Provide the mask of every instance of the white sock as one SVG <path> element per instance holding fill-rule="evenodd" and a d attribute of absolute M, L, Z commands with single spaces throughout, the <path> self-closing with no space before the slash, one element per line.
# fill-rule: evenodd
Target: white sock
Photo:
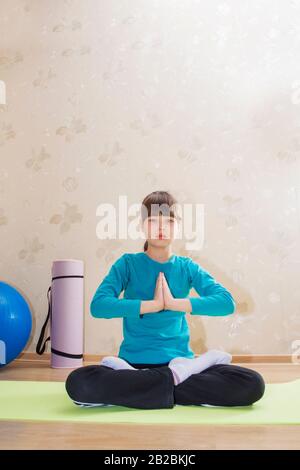
<path fill-rule="evenodd" d="M 129 363 L 121 358 L 113 356 L 106 356 L 100 361 L 99 365 L 103 365 L 112 368 L 116 370 L 124 369 L 139 370 L 130 365 Z M 141 370 L 145 370 L 147 369 L 143 369 Z"/>
<path fill-rule="evenodd" d="M 97 404 L 93 403 L 95 404 L 90 403 L 86 403 L 74 401 L 75 404 L 81 407 L 96 407 L 100 406 L 103 407 L 116 406 L 112 404 L 95 403 Z"/>
<path fill-rule="evenodd" d="M 173 372 L 175 386 L 187 379 L 191 375 L 201 372 L 206 369 L 216 364 L 228 364 L 232 361 L 232 357 L 229 353 L 217 350 L 210 350 L 196 358 L 177 357 L 173 359 L 169 362 L 168 366 Z"/>
<path fill-rule="evenodd" d="M 221 405 L 215 405 L 205 404 L 201 404 L 201 406 L 210 407 L 218 407 Z"/>

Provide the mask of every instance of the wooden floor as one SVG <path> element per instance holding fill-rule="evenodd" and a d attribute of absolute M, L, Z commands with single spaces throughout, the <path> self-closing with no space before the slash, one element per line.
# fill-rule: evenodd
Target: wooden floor
<path fill-rule="evenodd" d="M 22 421 L 0 421 L 0 449 L 104 449 L 108 450 L 127 449 L 170 449 L 174 450 L 193 449 L 300 449 L 300 426 L 280 425 L 257 425 L 253 426 L 231 425 L 167 425 L 109 424 L 93 424 L 36 422 Z M 17 360 L 0 370 L 0 380 L 43 380 L 64 381 L 72 369 L 52 369 L 47 362 L 37 361 Z M 267 383 L 275 383 L 291 381 L 300 378 L 300 364 L 284 364 L 254 363 L 248 364 L 238 363 L 236 364 L 256 370 L 261 373 Z M 93 363 L 86 361 L 85 366 Z"/>

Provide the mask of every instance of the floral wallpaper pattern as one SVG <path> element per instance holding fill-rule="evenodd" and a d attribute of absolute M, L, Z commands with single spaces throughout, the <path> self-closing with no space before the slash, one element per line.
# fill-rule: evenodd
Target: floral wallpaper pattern
<path fill-rule="evenodd" d="M 140 203 L 146 194 L 159 188 L 171 191 L 179 201 L 205 204 L 205 233 L 203 249 L 196 251 L 186 251 L 184 239 L 176 241 L 174 248 L 178 255 L 190 256 L 230 290 L 237 302 L 237 314 L 226 317 L 187 316 L 191 332 L 191 346 L 197 354 L 209 348 L 222 348 L 234 354 L 289 354 L 300 335 L 300 2 L 276 0 L 210 0 L 124 0 L 2 0 L 0 4 L 0 80 L 6 84 L 6 104 L 0 104 L 0 261 L 1 279 L 19 289 L 30 305 L 35 323 L 27 349 L 33 352 L 47 312 L 47 289 L 50 282 L 52 261 L 61 258 L 77 258 L 85 261 L 85 352 L 91 354 L 117 354 L 122 337 L 122 319 L 95 319 L 88 313 L 92 295 L 112 264 L 122 253 L 143 251 L 143 240 L 113 239 L 101 240 L 96 237 L 96 207 L 104 201 L 117 205 L 119 195 L 127 195 L 129 203 Z"/>

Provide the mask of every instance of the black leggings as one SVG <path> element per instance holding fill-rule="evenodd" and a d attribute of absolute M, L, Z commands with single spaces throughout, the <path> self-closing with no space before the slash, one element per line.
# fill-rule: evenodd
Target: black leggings
<path fill-rule="evenodd" d="M 116 370 L 103 365 L 90 365 L 81 367 L 72 371 L 67 378 L 65 385 L 67 393 L 73 401 L 84 403 L 102 403 L 142 409 L 149 409 L 172 408 L 177 404 L 182 405 L 198 405 L 207 404 L 221 406 L 248 406 L 259 400 L 263 396 L 265 389 L 265 383 L 263 377 L 257 372 L 251 369 L 230 364 L 216 364 L 199 373 L 194 374 L 175 387 L 172 372 L 167 363 L 159 364 L 129 364 L 138 369 L 149 368 L 149 370 L 138 370 L 126 369 Z"/>

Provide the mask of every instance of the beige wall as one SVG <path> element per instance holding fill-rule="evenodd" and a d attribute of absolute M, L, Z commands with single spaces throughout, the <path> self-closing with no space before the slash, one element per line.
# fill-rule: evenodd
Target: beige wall
<path fill-rule="evenodd" d="M 7 104 L 0 106 L 0 214 L 1 278 L 19 289 L 29 301 L 34 318 L 33 336 L 26 350 L 34 351 L 38 335 L 47 313 L 47 291 L 52 261 L 58 258 L 77 258 L 85 261 L 85 349 L 87 353 L 116 354 L 122 337 L 122 319 L 96 320 L 89 315 L 89 306 L 92 295 L 114 260 L 123 253 L 142 251 L 143 241 L 118 240 L 102 241 L 96 238 L 96 207 L 102 202 L 117 203 L 119 195 L 127 195 L 130 203 L 140 203 L 145 195 L 156 189 L 169 189 L 180 201 L 205 204 L 205 244 L 200 252 L 186 252 L 183 242 L 176 242 L 176 252 L 196 260 L 231 291 L 237 302 L 237 314 L 228 317 L 212 318 L 187 315 L 191 331 L 191 346 L 197 354 L 208 348 L 224 348 L 233 353 L 287 354 L 292 352 L 292 342 L 300 338 L 300 255 L 299 251 L 300 225 L 300 3 L 295 1 L 257 0 L 253 1 L 101 0 L 56 1 L 2 0 L 0 6 L 0 77 L 7 85 Z"/>

